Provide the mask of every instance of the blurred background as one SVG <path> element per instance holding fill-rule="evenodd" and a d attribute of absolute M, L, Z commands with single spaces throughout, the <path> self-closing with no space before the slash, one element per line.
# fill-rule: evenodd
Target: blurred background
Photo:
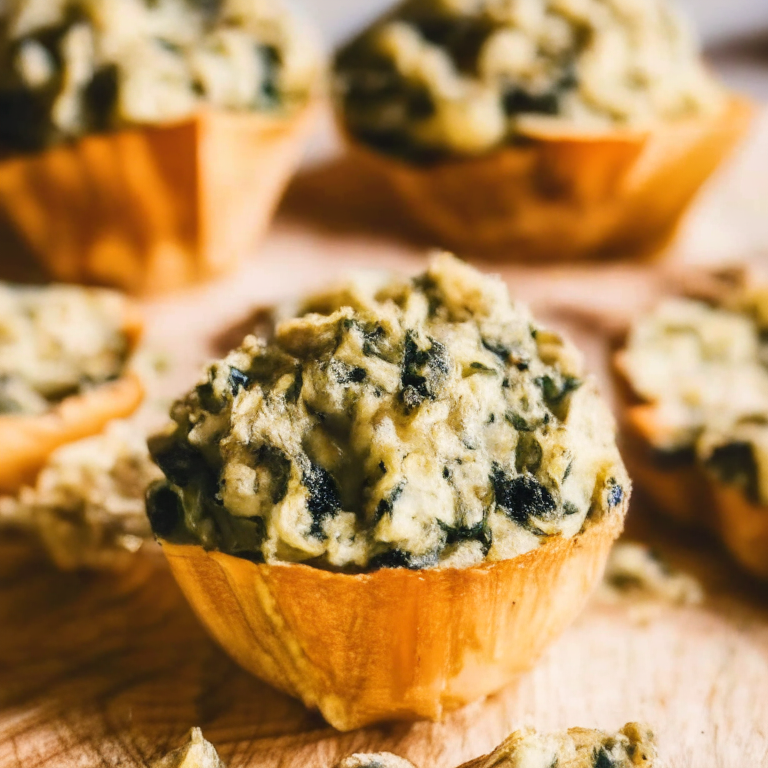
<path fill-rule="evenodd" d="M 768 48 L 768 0 L 678 0 L 678 4 L 694 18 L 707 45 L 729 42 L 735 37 L 752 36 L 759 30 L 764 30 Z M 303 4 L 310 10 L 329 38 L 335 42 L 342 39 L 391 4 L 388 0 L 310 0 L 303 0 Z"/>
<path fill-rule="evenodd" d="M 768 0 L 676 0 L 694 21 L 701 37 L 714 64 L 731 84 L 756 96 L 768 97 Z M 301 0 L 301 4 L 308 10 L 330 44 L 338 43 L 375 17 L 384 9 L 392 4 L 392 0 Z"/>

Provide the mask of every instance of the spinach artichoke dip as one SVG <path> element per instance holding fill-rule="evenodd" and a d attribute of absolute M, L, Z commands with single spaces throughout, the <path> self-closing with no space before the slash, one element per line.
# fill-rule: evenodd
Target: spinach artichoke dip
<path fill-rule="evenodd" d="M 461 768 L 652 768 L 659 765 L 657 749 L 654 734 L 648 726 L 636 723 L 628 723 L 618 733 L 610 734 L 602 731 L 582 728 L 572 728 L 565 732 L 549 734 L 540 734 L 529 728 L 514 732 L 491 754 L 466 764 Z"/>
<path fill-rule="evenodd" d="M 305 103 L 316 79 L 320 56 L 312 33 L 275 0 L 9 0 L 0 18 L 0 144 L 11 150 L 32 150 L 89 133 L 136 125 L 167 123 L 187 118 L 204 106 L 239 111 L 254 111 L 281 114 Z"/>
<path fill-rule="evenodd" d="M 740 488 L 751 502 L 768 504 L 768 288 L 732 292 L 719 306 L 685 298 L 669 299 L 634 325 L 619 359 L 620 366 L 636 396 L 649 404 L 651 415 L 643 435 L 657 454 L 661 466 L 677 466 L 697 462 L 720 481 Z"/>
<path fill-rule="evenodd" d="M 656 123 L 716 113 L 724 104 L 723 92 L 703 65 L 696 42 L 685 21 L 666 0 L 490 0 L 406 0 L 342 48 L 336 56 L 336 81 L 345 124 L 353 136 L 383 152 L 423 160 L 444 155 L 472 156 L 486 152 L 533 132 L 599 132 L 624 127 L 646 127 Z"/>
<path fill-rule="evenodd" d="M 306 562 L 319 567 L 355 571 L 385 567 L 461 567 L 515 557 L 556 536 L 572 537 L 619 506 L 631 487 L 615 444 L 614 421 L 583 368 L 579 353 L 560 336 L 537 325 L 526 308 L 512 303 L 502 280 L 485 276 L 446 253 L 435 257 L 424 274 L 412 280 L 396 277 L 377 285 L 358 282 L 307 299 L 294 317 L 278 323 L 270 340 L 248 336 L 241 347 L 210 367 L 206 379 L 173 406 L 169 428 L 150 440 L 150 452 L 169 480 L 150 491 L 148 509 L 155 534 L 170 541 L 193 543 L 262 562 Z"/>
<path fill-rule="evenodd" d="M 0 416 L 13 414 L 34 415 L 43 413 L 65 397 L 81 393 L 92 387 L 118 378 L 125 368 L 130 351 L 130 342 L 124 330 L 126 302 L 119 294 L 104 290 L 65 286 L 33 287 L 0 283 Z"/>

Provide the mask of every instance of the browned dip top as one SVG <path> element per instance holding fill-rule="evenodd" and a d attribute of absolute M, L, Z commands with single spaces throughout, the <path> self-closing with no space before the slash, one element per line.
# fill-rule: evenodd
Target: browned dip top
<path fill-rule="evenodd" d="M 376 284 L 352 284 L 306 299 L 296 316 L 279 323 L 270 341 L 248 336 L 241 347 L 210 367 L 203 382 L 173 406 L 170 428 L 151 440 L 151 452 L 171 484 L 157 489 L 148 506 L 154 529 L 161 537 L 180 538 L 256 560 L 304 562 L 326 568 L 358 570 L 386 567 L 460 567 L 509 558 L 531 550 L 553 536 L 575 537 L 590 521 L 612 513 L 629 492 L 629 481 L 615 445 L 614 423 L 577 351 L 557 334 L 538 325 L 524 306 L 512 303 L 502 280 L 481 274 L 446 253 L 433 258 L 427 271 L 413 280 L 397 276 Z"/>
<path fill-rule="evenodd" d="M 125 298 L 111 291 L 67 286 L 32 287 L 0 283 L 0 414 L 39 414 L 66 396 L 79 393 L 90 387 L 117 378 L 124 370 L 130 349 L 129 341 L 124 330 L 126 311 Z"/>
<path fill-rule="evenodd" d="M 405 0 L 342 48 L 336 56 L 336 79 L 344 123 L 353 135 L 381 150 L 415 159 L 446 155 L 475 155 L 543 131 L 569 134 L 651 126 L 659 122 L 715 113 L 723 106 L 723 92 L 705 68 L 691 30 L 667 0 L 491 0 Z"/>
<path fill-rule="evenodd" d="M 35 149 L 88 133 L 133 125 L 165 123 L 184 119 L 205 106 L 280 115 L 304 104 L 315 84 L 319 67 L 318 47 L 308 28 L 277 0 L 41 0 L 8 0 L 0 14 L 0 145 L 13 149 Z"/>

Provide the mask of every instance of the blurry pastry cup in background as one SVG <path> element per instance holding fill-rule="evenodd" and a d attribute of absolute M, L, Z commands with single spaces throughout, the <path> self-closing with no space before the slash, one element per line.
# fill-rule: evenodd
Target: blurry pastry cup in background
<path fill-rule="evenodd" d="M 693 196 L 747 130 L 752 109 L 744 99 L 728 94 L 705 68 L 691 31 L 666 0 L 644 2 L 544 0 L 528 3 L 482 3 L 472 0 L 405 0 L 335 54 L 335 89 L 339 122 L 352 150 L 388 178 L 410 215 L 443 245 L 519 259 L 570 259 L 649 254 L 668 244 Z"/>
<path fill-rule="evenodd" d="M 111 420 L 128 416 L 139 407 L 144 393 L 140 379 L 130 367 L 130 358 L 141 336 L 142 324 L 136 308 L 123 296 L 108 290 L 65 286 L 33 287 L 0 283 L 0 493 L 13 493 L 23 485 L 32 483 L 49 455 L 60 446 L 101 432 Z"/>
<path fill-rule="evenodd" d="M 759 577 L 768 578 L 768 370 L 765 363 L 768 352 L 768 290 L 763 286 L 735 287 L 709 301 L 681 296 L 668 299 L 634 323 L 622 349 L 615 354 L 615 367 L 623 382 L 622 421 L 626 435 L 625 457 L 635 482 L 661 509 L 682 522 L 712 529 L 743 566 Z"/>
<path fill-rule="evenodd" d="M 169 427 L 150 439 L 150 452 L 168 479 L 151 487 L 147 505 L 150 521 L 182 590 L 212 636 L 247 670 L 319 711 L 336 729 L 347 730 L 380 720 L 440 719 L 445 713 L 496 691 L 534 664 L 546 647 L 576 618 L 602 574 L 611 545 L 622 529 L 631 486 L 616 448 L 614 422 L 573 346 L 537 324 L 524 307 L 511 303 L 502 280 L 483 276 L 445 253 L 432 260 L 426 273 L 412 280 L 395 276 L 377 283 L 356 282 L 306 299 L 293 317 L 278 323 L 270 340 L 248 336 L 241 347 L 210 367 L 204 380 L 172 407 Z"/>
<path fill-rule="evenodd" d="M 312 32 L 277 0 L 226 0 L 217 4 L 190 0 L 78 0 L 68 4 L 10 0 L 0 14 L 0 208 L 41 266 L 57 280 L 115 285 L 134 293 L 160 292 L 226 272 L 236 266 L 265 232 L 287 181 L 297 165 L 312 124 L 320 82 L 320 53 Z"/>
<path fill-rule="evenodd" d="M 39 541 L 52 561 L 59 569 L 68 571 L 81 569 L 117 571 L 133 565 L 136 555 L 153 537 L 145 512 L 145 498 L 147 487 L 162 475 L 148 454 L 145 432 L 130 421 L 112 421 L 100 434 L 60 446 L 49 455 L 33 485 L 24 486 L 16 496 L 0 497 L 0 528 L 26 531 Z"/>

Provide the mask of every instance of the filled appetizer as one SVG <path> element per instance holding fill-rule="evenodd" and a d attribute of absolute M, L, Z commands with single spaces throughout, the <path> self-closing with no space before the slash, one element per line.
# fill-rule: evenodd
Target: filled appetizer
<path fill-rule="evenodd" d="M 334 64 L 339 121 L 353 149 L 389 179 L 413 218 L 444 244 L 470 250 L 483 249 L 513 258 L 564 259 L 623 255 L 658 250 L 668 242 L 695 193 L 746 129 L 749 105 L 727 92 L 707 70 L 690 27 L 665 0 L 588 0 L 536 0 L 526 3 L 467 0 L 406 0 L 385 14 L 338 51 Z"/>
<path fill-rule="evenodd" d="M 74 0 L 66 3 L 11 0 L 0 9 L 0 207 L 23 237 L 34 256 L 55 279 L 116 285 L 133 292 L 158 292 L 230 270 L 265 231 L 285 184 L 297 163 L 311 119 L 319 69 L 318 50 L 310 30 L 277 0 L 226 0 L 211 3 L 192 0 Z"/>
<path fill-rule="evenodd" d="M 111 291 L 65 286 L 34 287 L 0 283 L 0 492 L 14 492 L 24 484 L 31 484 L 51 453 L 64 444 L 99 433 L 112 420 L 130 415 L 142 403 L 143 391 L 140 379 L 130 367 L 131 355 L 140 337 L 141 322 L 134 307 L 122 296 Z"/>
<path fill-rule="evenodd" d="M 736 288 L 708 301 L 682 296 L 668 299 L 633 324 L 623 349 L 616 354 L 616 365 L 626 386 L 623 418 L 627 433 L 627 456 L 635 479 L 663 510 L 683 521 L 713 528 L 722 538 L 728 548 L 744 566 L 759 576 L 768 577 L 768 290 L 764 287 Z"/>
<path fill-rule="evenodd" d="M 616 446 L 614 422 L 577 350 L 559 335 L 539 325 L 524 306 L 512 302 L 501 279 L 484 276 L 448 254 L 440 254 L 420 276 L 354 282 L 307 298 L 292 316 L 278 321 L 271 338 L 247 337 L 239 348 L 209 367 L 202 382 L 172 406 L 170 425 L 150 439 L 151 454 L 168 479 L 150 487 L 148 517 L 184 593 L 212 634 L 244 668 L 320 711 L 331 724 L 344 731 L 378 720 L 433 718 L 497 690 L 534 663 L 546 646 L 572 622 L 599 581 L 612 543 L 621 531 L 631 487 Z"/>

